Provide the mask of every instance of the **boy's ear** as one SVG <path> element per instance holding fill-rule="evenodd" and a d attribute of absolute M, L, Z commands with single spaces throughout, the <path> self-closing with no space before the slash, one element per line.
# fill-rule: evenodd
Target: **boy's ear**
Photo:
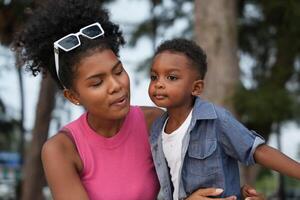
<path fill-rule="evenodd" d="M 66 98 L 72 103 L 76 105 L 80 105 L 80 102 L 77 94 L 73 91 L 69 89 L 64 89 L 63 93 L 65 98 Z"/>
<path fill-rule="evenodd" d="M 194 81 L 193 86 L 192 95 L 195 96 L 199 96 L 203 91 L 204 85 L 204 81 L 202 80 L 197 79 L 199 80 Z"/>

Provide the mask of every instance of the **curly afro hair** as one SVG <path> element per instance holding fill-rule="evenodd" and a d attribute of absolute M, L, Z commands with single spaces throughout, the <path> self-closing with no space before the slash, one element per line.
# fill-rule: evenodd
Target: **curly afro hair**
<path fill-rule="evenodd" d="M 168 51 L 174 53 L 181 53 L 185 55 L 188 59 L 191 66 L 195 68 L 199 73 L 201 79 L 204 79 L 205 75 L 207 71 L 207 57 L 205 53 L 202 48 L 193 41 L 181 38 L 176 38 L 174 39 L 165 41 L 157 47 L 155 54 L 155 56 L 166 51 Z"/>
<path fill-rule="evenodd" d="M 96 50 L 110 49 L 118 56 L 120 46 L 125 43 L 122 33 L 119 28 L 120 27 L 109 20 L 108 12 L 101 8 L 101 2 L 94 0 L 48 0 L 31 13 L 33 13 L 24 27 L 17 35 L 13 45 L 13 49 L 21 54 L 22 59 L 26 64 L 26 68 L 35 76 L 41 72 L 45 75 L 48 71 L 61 88 L 71 88 L 73 80 L 76 74 L 76 64 L 84 57 Z M 74 50 L 67 52 L 60 50 L 59 59 L 59 79 L 57 76 L 55 66 L 53 43 L 57 40 L 71 33 L 76 33 L 83 27 L 91 24 L 99 21 L 105 32 L 104 36 L 92 40 L 84 37 L 80 37 L 81 42 L 81 46 L 74 49 Z"/>

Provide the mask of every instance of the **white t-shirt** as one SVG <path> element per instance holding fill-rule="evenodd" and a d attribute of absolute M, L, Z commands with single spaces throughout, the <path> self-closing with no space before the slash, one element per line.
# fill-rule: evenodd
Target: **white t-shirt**
<path fill-rule="evenodd" d="M 188 116 L 178 129 L 169 134 L 165 133 L 165 127 L 167 123 L 168 119 L 166 121 L 163 127 L 162 132 L 162 140 L 163 150 L 169 169 L 170 167 L 171 180 L 173 184 L 174 188 L 173 199 L 176 200 L 178 199 L 179 187 L 179 182 L 180 180 L 179 173 L 182 163 L 181 155 L 182 151 L 182 143 L 184 136 L 186 133 L 190 124 L 192 116 L 192 110 L 191 110 Z"/>

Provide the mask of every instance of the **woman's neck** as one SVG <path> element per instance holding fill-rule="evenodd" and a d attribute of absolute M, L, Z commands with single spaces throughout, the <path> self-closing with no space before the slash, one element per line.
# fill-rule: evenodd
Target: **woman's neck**
<path fill-rule="evenodd" d="M 115 136 L 121 128 L 125 119 L 125 117 L 120 119 L 102 119 L 96 118 L 89 114 L 88 113 L 87 119 L 88 123 L 93 130 L 97 133 L 107 138 Z"/>

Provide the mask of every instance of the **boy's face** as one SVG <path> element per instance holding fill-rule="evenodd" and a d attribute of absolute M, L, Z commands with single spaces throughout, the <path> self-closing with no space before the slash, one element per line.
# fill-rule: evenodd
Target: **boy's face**
<path fill-rule="evenodd" d="M 184 54 L 180 53 L 176 53 L 165 51 L 155 56 L 152 64 L 150 73 L 151 79 L 148 91 L 149 95 L 151 99 L 157 106 L 167 108 L 171 108 L 184 106 L 188 106 L 192 105 L 193 98 L 192 93 L 195 88 L 195 82 L 198 81 L 199 82 L 198 76 L 198 72 L 194 68 L 190 66 L 188 59 Z M 200 81 L 202 85 L 204 81 Z"/>

